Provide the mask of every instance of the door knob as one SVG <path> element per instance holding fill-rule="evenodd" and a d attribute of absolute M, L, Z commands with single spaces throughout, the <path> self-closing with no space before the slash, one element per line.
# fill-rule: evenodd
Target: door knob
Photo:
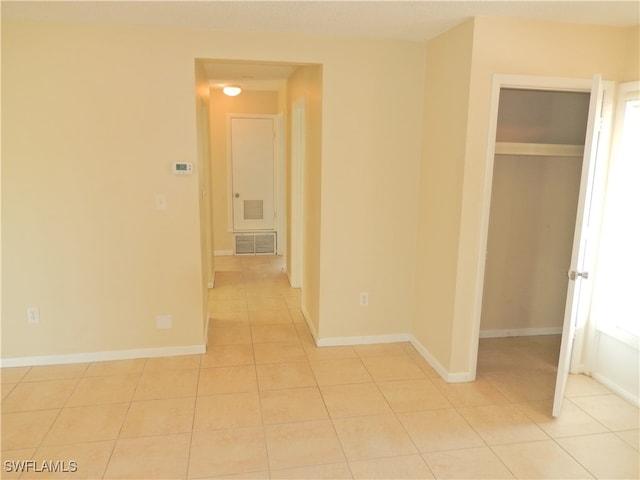
<path fill-rule="evenodd" d="M 583 272 L 571 271 L 567 273 L 570 280 L 575 280 L 580 277 L 581 278 L 588 279 L 589 275 L 587 271 Z"/>
<path fill-rule="evenodd" d="M 235 198 L 239 198 L 240 196 L 240 194 L 239 193 L 235 193 L 234 196 Z"/>

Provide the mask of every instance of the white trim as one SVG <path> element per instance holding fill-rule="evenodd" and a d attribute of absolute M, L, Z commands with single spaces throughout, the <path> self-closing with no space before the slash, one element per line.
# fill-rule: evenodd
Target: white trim
<path fill-rule="evenodd" d="M 318 347 L 335 346 L 363 345 L 380 344 L 404 342 L 410 342 L 412 336 L 409 334 L 390 334 L 386 335 L 357 336 L 345 337 L 333 337 L 318 339 L 316 343 Z"/>
<path fill-rule="evenodd" d="M 318 333 L 310 319 L 310 316 L 304 306 L 301 306 L 301 312 L 303 316 L 313 338 L 315 344 L 318 345 L 319 338 Z"/>
<path fill-rule="evenodd" d="M 126 350 L 118 350 L 70 354 L 7 358 L 0 359 L 0 367 L 16 367 L 83 363 L 104 361 L 134 359 L 141 358 L 165 357 L 202 354 L 206 353 L 206 345 L 191 345 L 189 346 L 182 346 L 150 348 Z"/>
<path fill-rule="evenodd" d="M 289 279 L 292 288 L 303 288 L 303 264 L 304 254 L 303 250 L 304 234 L 304 171 L 306 155 L 306 96 L 302 96 L 293 103 L 291 109 L 291 185 L 291 206 L 290 231 L 291 244 L 289 248 L 290 252 Z"/>
<path fill-rule="evenodd" d="M 418 352 L 441 377 L 448 383 L 457 383 L 470 382 L 475 380 L 475 376 L 474 372 L 465 372 L 451 373 L 433 356 L 429 350 L 412 335 L 410 335 L 410 342 Z"/>
<path fill-rule="evenodd" d="M 556 327 L 549 327 L 529 328 L 507 329 L 480 330 L 479 334 L 479 338 L 496 338 L 520 336 L 556 335 L 562 333 L 562 326 Z"/>
<path fill-rule="evenodd" d="M 286 152 L 285 133 L 286 129 L 285 122 L 285 118 L 283 113 L 279 113 L 275 119 L 276 141 L 275 140 L 276 150 L 275 154 L 276 164 L 276 169 L 274 173 L 275 185 L 275 201 L 276 221 L 275 228 L 277 232 L 277 247 L 276 249 L 277 255 L 285 255 L 286 249 L 286 205 L 285 201 L 286 181 L 285 177 L 286 165 Z"/>
<path fill-rule="evenodd" d="M 605 376 L 599 374 L 594 372 L 591 375 L 592 378 L 603 385 L 622 398 L 640 408 L 640 397 L 633 394 L 624 389 L 617 384 L 613 382 Z"/>
<path fill-rule="evenodd" d="M 501 88 L 514 88 L 577 92 L 590 92 L 592 87 L 592 78 L 577 78 L 555 77 L 528 75 L 498 74 L 494 74 L 494 82 L 498 82 Z"/>
<path fill-rule="evenodd" d="M 310 321 L 308 313 L 302 308 L 302 314 L 306 321 L 314 341 L 318 347 L 345 346 L 366 345 L 408 342 L 412 344 L 417 351 L 438 374 L 448 383 L 455 383 L 470 382 L 475 380 L 475 375 L 471 372 L 463 372 L 451 373 L 443 366 L 438 361 L 429 351 L 426 347 L 419 342 L 414 335 L 408 333 L 362 336 L 339 337 L 319 338 L 317 333 L 314 327 Z"/>
<path fill-rule="evenodd" d="M 214 252 L 214 256 L 232 256 L 234 255 L 233 250 L 215 250 Z"/>
<path fill-rule="evenodd" d="M 449 375 L 449 373 L 445 367 L 441 364 L 421 342 L 419 342 L 415 336 L 411 335 L 410 341 L 413 346 L 418 352 L 429 364 L 445 381 Z"/>
<path fill-rule="evenodd" d="M 475 381 L 476 379 L 475 375 L 470 372 L 458 372 L 456 373 L 449 373 L 445 379 L 446 383 L 466 383 Z"/>
<path fill-rule="evenodd" d="M 488 235 L 494 162 L 496 151 L 496 138 L 498 106 L 501 88 L 510 88 L 537 89 L 559 91 L 591 92 L 592 84 L 592 79 L 581 79 L 514 75 L 494 74 L 492 81 L 488 132 L 481 211 L 480 228 L 479 234 L 480 238 L 478 254 L 478 263 L 475 267 L 475 284 L 474 303 L 469 364 L 469 372 L 475 377 L 477 366 L 478 343 L 480 336 L 480 327 Z"/>

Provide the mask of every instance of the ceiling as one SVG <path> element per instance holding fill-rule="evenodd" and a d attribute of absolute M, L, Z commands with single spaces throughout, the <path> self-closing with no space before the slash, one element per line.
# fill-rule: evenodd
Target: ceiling
<path fill-rule="evenodd" d="M 277 90 L 283 86 L 286 80 L 296 68 L 296 65 L 264 63 L 260 62 L 225 62 L 213 61 L 203 61 L 202 63 L 211 87 L 221 88 L 226 85 L 235 84 L 241 85 L 243 89 L 262 90 Z"/>
<path fill-rule="evenodd" d="M 24 1 L 1 1 L 2 17 L 15 19 L 112 24 L 153 25 L 209 29 L 223 31 L 298 34 L 339 37 L 382 38 L 424 42 L 474 16 L 485 15 L 616 26 L 639 25 L 640 1 L 564 1 L 542 0 L 518 1 L 431 1 L 427 0 L 399 1 L 368 0 L 364 1 L 206 1 Z M 269 88 L 288 76 L 294 67 L 287 65 L 277 65 L 215 62 L 204 65 L 213 84 L 238 83 L 263 88 Z"/>

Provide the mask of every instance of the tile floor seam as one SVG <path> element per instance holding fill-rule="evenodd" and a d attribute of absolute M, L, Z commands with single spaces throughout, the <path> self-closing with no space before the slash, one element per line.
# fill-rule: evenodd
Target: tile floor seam
<path fill-rule="evenodd" d="M 119 428 L 115 438 L 107 461 L 105 465 L 104 470 L 102 477 L 103 478 L 106 476 L 109 466 L 113 458 L 114 453 L 119 440 L 122 438 L 121 434 L 130 411 L 131 411 L 131 406 L 142 377 L 143 372 L 146 365 L 146 358 L 145 363 L 139 373 L 137 382 L 131 397 L 128 403 L 126 411 L 123 416 L 122 421 Z"/>
<path fill-rule="evenodd" d="M 563 399 L 566 401 L 568 400 L 586 415 L 596 422 L 601 425 L 610 433 L 615 433 L 616 431 L 611 429 L 610 427 L 606 425 L 580 405 L 568 399 Z M 595 395 L 583 395 L 579 398 L 587 398 L 601 396 L 605 396 L 600 394 Z"/>
<path fill-rule="evenodd" d="M 68 396 L 64 403 L 58 410 L 57 414 L 42 437 L 39 443 L 35 447 L 34 451 L 33 456 L 35 456 L 39 449 L 42 447 L 45 440 L 48 436 L 56 423 L 62 414 L 65 408 L 68 408 L 67 405 L 73 393 L 78 386 L 82 377 L 78 378 L 74 387 Z M 25 374 L 22 378 L 24 378 L 29 371 L 31 371 L 31 367 Z M 42 410 L 47 410 L 46 408 Z"/>
<path fill-rule="evenodd" d="M 423 453 L 414 439 L 410 433 L 407 429 L 405 425 L 400 419 L 397 412 L 389 405 L 397 422 L 398 422 L 407 436 L 411 442 L 416 451 L 417 455 L 419 455 L 421 459 L 435 480 L 436 477 L 435 474 L 424 457 L 423 458 Z"/>
<path fill-rule="evenodd" d="M 593 477 L 593 479 L 599 480 L 599 478 L 595 473 L 591 472 L 587 466 L 585 465 L 568 450 L 561 444 L 554 439 L 552 439 L 557 446 L 559 447 L 577 463 L 586 471 Z M 566 437 L 563 438 L 569 438 L 582 437 L 582 435 L 576 435 L 578 436 Z"/>
<path fill-rule="evenodd" d="M 259 396 L 260 411 L 261 415 L 261 423 L 260 427 L 262 431 L 263 435 L 264 443 L 264 449 L 267 469 L 267 473 L 271 479 L 271 470 L 272 470 L 267 439 L 266 430 L 266 426 L 264 423 L 264 418 L 262 410 L 262 402 Z"/>
<path fill-rule="evenodd" d="M 415 440 L 399 417 L 397 412 L 389 402 L 383 391 L 382 391 L 378 383 L 374 378 L 374 383 L 378 391 L 386 403 L 398 424 L 399 424 L 407 437 L 410 441 L 414 448 L 416 452 L 416 454 L 420 456 L 423 462 L 431 473 L 434 478 L 436 478 L 433 472 L 422 455 L 424 454 L 419 447 Z"/>
<path fill-rule="evenodd" d="M 185 479 L 189 479 L 189 472 L 191 465 L 191 457 L 193 446 L 193 440 L 195 429 L 195 423 L 197 406 L 197 402 L 199 397 L 200 377 L 202 366 L 198 369 L 198 378 L 196 383 L 196 387 L 193 412 L 191 420 L 191 429 L 189 433 L 190 434 L 189 447 L 187 457 Z M 201 360 L 200 365 L 202 365 L 202 355 Z"/>
<path fill-rule="evenodd" d="M 482 442 L 484 445 L 484 447 L 490 447 L 489 443 L 486 440 L 480 433 L 468 420 L 459 409 L 459 407 L 457 407 L 449 400 L 458 416 L 462 418 L 463 420 L 467 425 L 478 437 Z M 464 407 L 467 408 L 469 407 Z"/>
<path fill-rule="evenodd" d="M 497 458 L 500 462 L 507 470 L 512 475 L 514 479 L 518 479 L 519 478 L 516 473 L 516 472 L 511 469 L 502 458 L 494 449 L 491 445 L 487 445 L 487 448 L 491 451 L 495 458 Z"/>
<path fill-rule="evenodd" d="M 340 446 L 343 457 L 352 478 L 354 478 L 354 475 L 350 465 L 348 457 L 345 450 L 343 442 L 340 437 L 337 430 L 333 417 L 329 408 L 328 407 L 325 396 L 322 391 L 316 379 L 316 384 L 326 412 L 327 412 L 328 418 L 331 423 L 332 429 L 335 436 Z M 310 366 L 312 372 L 313 374 L 313 370 Z M 315 373 L 314 376 L 315 379 Z"/>
<path fill-rule="evenodd" d="M 519 407 L 519 404 L 515 404 L 522 412 L 526 416 L 542 430 L 546 432 L 549 437 L 555 441 L 556 439 L 569 438 L 583 435 L 557 435 L 553 436 L 547 432 L 529 415 L 527 413 L 522 407 Z M 568 401 L 597 424 L 603 428 L 607 430 L 607 432 L 614 433 L 605 425 L 592 416 L 587 412 L 582 409 L 575 403 L 571 402 L 569 398 L 565 398 L 564 402 Z M 592 434 L 603 433 L 601 432 L 596 432 Z M 591 435 L 590 433 L 585 435 Z M 522 403 L 527 403 L 526 401 Z M 556 417 L 550 417 L 555 418 Z"/>

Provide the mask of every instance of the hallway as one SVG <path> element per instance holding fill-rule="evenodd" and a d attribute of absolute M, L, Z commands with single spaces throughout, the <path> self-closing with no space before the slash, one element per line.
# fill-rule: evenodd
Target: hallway
<path fill-rule="evenodd" d="M 550 418 L 558 340 L 557 336 L 481 340 L 478 381 L 464 384 L 446 384 L 409 343 L 317 348 L 300 313 L 300 292 L 290 288 L 278 256 L 216 257 L 216 287 L 210 293 L 210 322 L 208 352 L 200 356 L 143 359 L 85 364 L 2 369 L 2 442 L 3 478 L 44 478 L 33 471 L 20 474 L 6 472 L 5 460 L 77 460 L 78 470 L 71 478 L 245 478 L 348 479 L 395 478 L 633 478 L 638 476 L 638 410 L 586 376 L 571 376 L 562 418 Z"/>

